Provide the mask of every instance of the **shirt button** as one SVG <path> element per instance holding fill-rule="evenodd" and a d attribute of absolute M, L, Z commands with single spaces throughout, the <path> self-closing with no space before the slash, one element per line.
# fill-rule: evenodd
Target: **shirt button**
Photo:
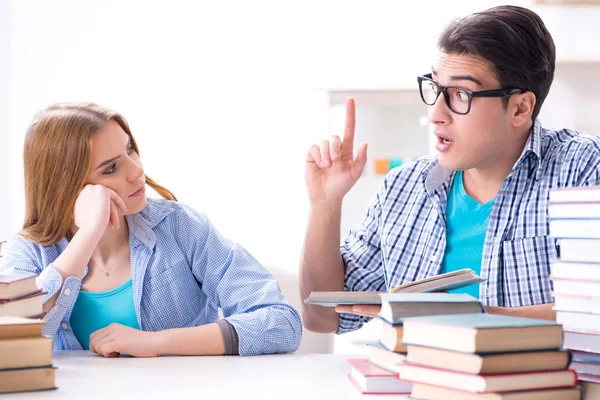
<path fill-rule="evenodd" d="M 63 322 L 61 325 L 61 327 L 65 330 L 69 329 L 68 328 L 68 324 Z"/>
<path fill-rule="evenodd" d="M 67 296 L 69 296 L 71 294 L 71 290 L 70 288 L 66 288 L 64 291 L 64 295 Z"/>
<path fill-rule="evenodd" d="M 437 261 L 437 257 L 436 255 L 432 255 L 430 258 L 431 263 L 432 262 L 436 262 Z"/>

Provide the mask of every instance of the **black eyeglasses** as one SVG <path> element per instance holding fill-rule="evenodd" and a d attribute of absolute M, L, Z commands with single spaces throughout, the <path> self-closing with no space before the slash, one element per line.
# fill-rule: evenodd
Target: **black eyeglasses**
<path fill-rule="evenodd" d="M 515 88 L 489 90 L 474 92 L 460 87 L 452 86 L 444 86 L 439 84 L 432 79 L 432 73 L 418 77 L 420 93 L 423 102 L 430 106 L 435 104 L 440 94 L 443 93 L 446 104 L 451 111 L 460 115 L 467 115 L 470 111 L 473 97 L 509 97 L 515 94 L 527 92 L 527 90 Z"/>

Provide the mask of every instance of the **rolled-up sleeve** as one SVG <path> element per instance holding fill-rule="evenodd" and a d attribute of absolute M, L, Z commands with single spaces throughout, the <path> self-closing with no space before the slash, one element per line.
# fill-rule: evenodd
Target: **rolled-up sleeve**
<path fill-rule="evenodd" d="M 0 274 L 38 274 L 36 285 L 39 289 L 45 292 L 44 303 L 60 292 L 53 308 L 44 315 L 43 320 L 46 322 L 43 329 L 43 335 L 54 338 L 67 312 L 73 305 L 81 287 L 81 279 L 76 277 L 69 277 L 64 282 L 61 274 L 51 263 L 44 267 L 46 260 L 42 256 L 37 245 L 20 236 L 17 236 L 10 242 L 5 256 L 0 259 Z"/>
<path fill-rule="evenodd" d="M 298 349 L 302 332 L 302 326 L 299 314 L 288 302 L 281 292 L 279 286 L 273 276 L 241 246 L 226 239 L 217 231 L 206 217 L 183 204 L 178 214 L 177 237 L 180 245 L 192 267 L 193 274 L 202 285 L 202 289 L 210 299 L 222 309 L 225 319 L 233 325 L 239 337 L 239 355 L 249 355 L 292 352 Z"/>
<path fill-rule="evenodd" d="M 384 197 L 386 187 L 385 183 L 372 199 L 368 207 L 363 220 L 352 227 L 340 246 L 341 253 L 345 267 L 345 291 L 386 291 L 381 251 L 381 241 L 379 231 L 379 222 L 381 214 L 381 202 Z M 372 318 L 341 312 L 339 320 L 338 335 L 358 329 Z"/>

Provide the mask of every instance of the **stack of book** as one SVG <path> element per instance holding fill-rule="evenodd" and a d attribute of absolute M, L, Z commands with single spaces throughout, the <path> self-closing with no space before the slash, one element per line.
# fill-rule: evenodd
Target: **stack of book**
<path fill-rule="evenodd" d="M 304 303 L 330 307 L 341 305 L 381 305 L 381 310 L 378 317 L 382 325 L 378 342 L 367 344 L 371 349 L 370 359 L 349 360 L 353 367 L 349 379 L 364 393 L 410 393 L 412 385 L 408 382 L 384 385 L 375 389 L 366 386 L 370 380 L 390 382 L 390 378 L 397 377 L 399 367 L 406 358 L 406 346 L 402 345 L 403 329 L 402 322 L 403 318 L 418 316 L 466 313 L 482 313 L 483 308 L 477 298 L 464 294 L 451 294 L 438 292 L 462 287 L 481 282 L 481 278 L 470 269 L 464 269 L 411 282 L 395 287 L 390 293 L 378 292 L 313 292 Z"/>
<path fill-rule="evenodd" d="M 0 393 L 5 393 L 55 389 L 55 370 L 52 366 L 52 339 L 42 336 L 42 328 L 44 324 L 43 320 L 17 317 L 0 317 Z"/>
<path fill-rule="evenodd" d="M 376 393 L 361 384 L 367 380 L 368 376 L 362 373 L 377 374 L 380 379 L 396 377 L 402 364 L 406 359 L 406 346 L 401 343 L 403 338 L 403 327 L 402 322 L 404 318 L 416 316 L 464 313 L 481 313 L 483 309 L 478 300 L 465 294 L 427 293 L 392 293 L 388 294 L 381 294 L 382 304 L 379 318 L 382 322 L 382 329 L 378 343 L 370 344 L 371 350 L 371 355 L 369 359 L 359 360 L 373 367 L 362 370 L 354 365 L 350 380 L 364 393 Z M 389 390 L 395 390 L 386 393 L 411 393 L 411 383 L 397 379 L 395 385 L 385 386 Z M 356 375 L 361 375 L 363 379 L 358 379 Z M 350 360 L 353 364 L 358 360 Z"/>
<path fill-rule="evenodd" d="M 45 293 L 37 288 L 36 283 L 37 275 L 33 274 L 21 275 L 0 275 L 0 316 L 11 316 L 37 318 L 41 317 L 43 310 L 43 301 Z"/>
<path fill-rule="evenodd" d="M 404 341 L 408 350 L 406 362 L 400 365 L 399 378 L 413 383 L 412 398 L 428 400 L 581 400 L 581 390 L 578 386 L 575 372 L 567 369 L 570 361 L 570 353 L 562 349 L 562 326 L 553 322 L 534 319 L 475 313 L 411 318 L 404 320 Z"/>
<path fill-rule="evenodd" d="M 557 317 L 557 321 L 564 326 L 564 348 L 572 350 L 573 358 L 571 368 L 577 372 L 580 380 L 588 382 L 584 387 L 587 392 L 593 390 L 594 384 L 600 386 L 600 251 L 600 186 L 582 187 L 551 190 L 548 211 L 550 222 L 550 235 L 559 241 L 559 257 L 551 264 L 551 272 Z M 600 393 L 600 387 L 595 389 Z"/>

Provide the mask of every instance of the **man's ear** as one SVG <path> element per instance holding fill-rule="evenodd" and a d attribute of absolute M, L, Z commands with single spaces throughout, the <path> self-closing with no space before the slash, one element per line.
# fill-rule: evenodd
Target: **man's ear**
<path fill-rule="evenodd" d="M 514 95 L 511 99 L 511 105 L 509 108 L 512 113 L 512 124 L 516 127 L 520 127 L 526 124 L 533 122 L 531 118 L 536 104 L 536 95 L 532 92 L 526 92 L 518 95 Z"/>

